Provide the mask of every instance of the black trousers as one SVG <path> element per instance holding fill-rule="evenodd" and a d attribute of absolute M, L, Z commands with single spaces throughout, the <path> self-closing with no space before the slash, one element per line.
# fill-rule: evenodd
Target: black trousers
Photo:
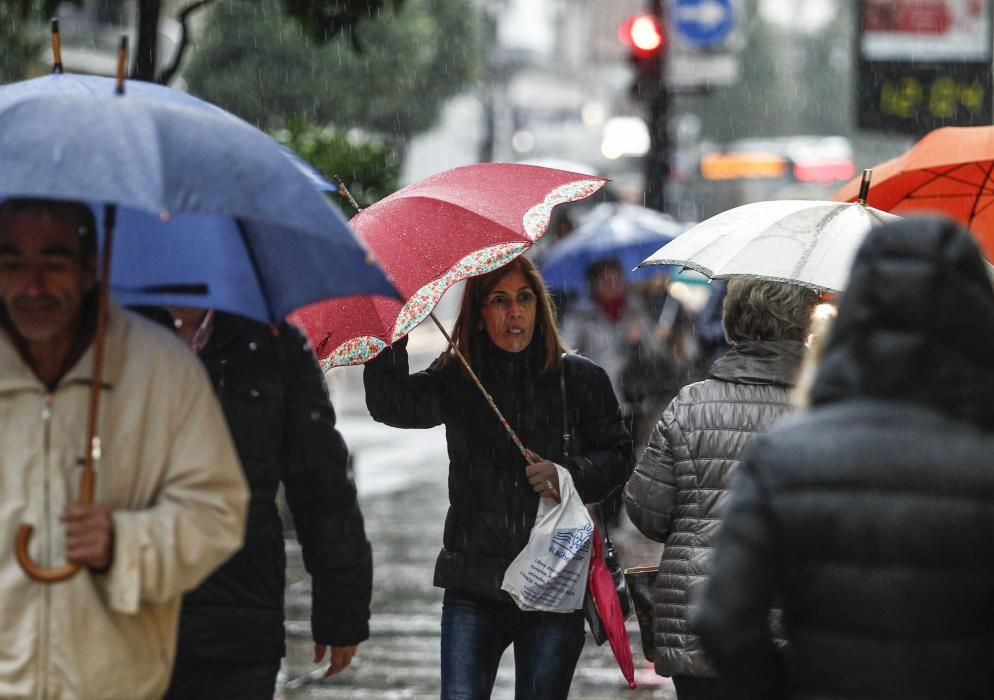
<path fill-rule="evenodd" d="M 677 695 L 677 700 L 721 700 L 721 696 L 718 689 L 718 681 L 714 678 L 702 678 L 690 676 L 672 676 Z"/>
<path fill-rule="evenodd" d="M 184 660 L 178 659 L 172 675 L 171 683 L 164 700 L 272 700 L 275 693 L 275 685 L 280 666 L 280 660 L 267 663 L 244 665 L 233 665 L 220 661 Z"/>

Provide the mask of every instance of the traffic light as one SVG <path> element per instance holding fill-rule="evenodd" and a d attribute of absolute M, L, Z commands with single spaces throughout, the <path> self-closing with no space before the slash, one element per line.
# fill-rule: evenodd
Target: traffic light
<path fill-rule="evenodd" d="M 635 79 L 632 86 L 633 97 L 640 100 L 650 96 L 661 87 L 661 74 L 665 37 L 662 25 L 658 16 L 648 12 L 644 12 L 628 17 L 619 28 L 619 38 L 629 49 L 629 60 L 635 70 Z"/>
<path fill-rule="evenodd" d="M 663 22 L 664 10 L 664 0 L 647 0 L 646 11 L 631 16 L 624 21 L 619 29 L 619 39 L 629 48 L 629 59 L 635 71 L 632 87 L 632 95 L 638 103 L 649 132 L 650 144 L 644 163 L 645 171 L 644 206 L 666 212 L 665 189 L 669 172 L 670 148 L 667 120 L 669 105 L 669 94 L 666 82 L 666 35 Z"/>
<path fill-rule="evenodd" d="M 639 13 L 626 19 L 619 29 L 619 37 L 623 43 L 630 47 L 633 58 L 640 59 L 650 58 L 659 54 L 664 42 L 664 37 L 659 18 L 648 13 Z"/>

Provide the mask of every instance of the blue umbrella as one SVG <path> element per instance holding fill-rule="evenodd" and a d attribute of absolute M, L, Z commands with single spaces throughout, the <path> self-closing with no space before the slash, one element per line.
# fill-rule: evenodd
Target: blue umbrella
<path fill-rule="evenodd" d="M 216 308 L 272 322 L 311 302 L 338 296 L 371 295 L 397 296 L 393 286 L 352 233 L 339 213 L 271 137 L 224 113 L 130 95 L 14 94 L 8 85 L 0 91 L 0 198 L 18 196 L 79 200 L 118 207 L 117 241 L 110 288 L 124 303 L 171 304 Z"/>
<path fill-rule="evenodd" d="M 0 100 L 9 100 L 57 94 L 98 97 L 112 95 L 116 88 L 116 81 L 110 77 L 65 73 L 54 73 L 45 76 L 0 86 Z M 247 125 L 243 120 L 211 103 L 184 92 L 155 83 L 140 81 L 125 81 L 126 95 L 170 102 L 223 115 Z M 326 180 L 323 175 L 291 150 L 274 141 L 297 168 L 320 189 L 327 192 L 337 192 L 338 188 Z"/>
<path fill-rule="evenodd" d="M 645 274 L 644 269 L 634 270 L 640 262 L 684 231 L 687 226 L 666 215 L 637 205 L 605 203 L 595 208 L 579 227 L 550 250 L 541 260 L 540 267 L 544 280 L 550 288 L 567 292 L 584 293 L 587 288 L 586 270 L 594 262 L 606 259 L 617 259 L 630 282 L 647 279 L 660 271 Z"/>

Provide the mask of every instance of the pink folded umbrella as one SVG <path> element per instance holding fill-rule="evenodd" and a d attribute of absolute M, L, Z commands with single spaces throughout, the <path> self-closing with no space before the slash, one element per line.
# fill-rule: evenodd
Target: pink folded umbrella
<path fill-rule="evenodd" d="M 600 533 L 595 530 L 593 537 L 593 548 L 588 577 L 588 586 L 604 628 L 611 648 L 621 671 L 628 683 L 629 688 L 634 689 L 636 685 L 634 678 L 634 665 L 628 636 L 614 581 L 603 560 L 603 547 Z"/>

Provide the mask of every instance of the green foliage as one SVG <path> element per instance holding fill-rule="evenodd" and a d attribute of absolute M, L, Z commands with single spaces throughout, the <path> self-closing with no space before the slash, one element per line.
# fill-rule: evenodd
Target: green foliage
<path fill-rule="evenodd" d="M 336 176 L 340 178 L 361 207 L 369 206 L 398 188 L 400 172 L 400 161 L 395 145 L 380 139 L 368 137 L 355 130 L 345 133 L 337 131 L 329 127 L 319 127 L 300 120 L 291 120 L 286 128 L 271 133 L 276 140 L 290 148 L 333 181 Z M 356 212 L 342 192 L 333 199 L 348 219 Z"/>
<path fill-rule="evenodd" d="M 0 83 L 4 83 L 24 79 L 28 74 L 48 40 L 47 21 L 54 13 L 60 0 L 0 0 Z M 72 0 L 73 4 L 79 4 L 81 0 Z"/>
<path fill-rule="evenodd" d="M 30 33 L 28 29 L 28 22 L 22 20 L 16 12 L 6 4 L 0 2 L 0 62 L 0 84 L 23 79 L 27 74 L 29 66 L 42 47 L 42 42 L 38 35 Z"/>
<path fill-rule="evenodd" d="M 358 42 L 358 26 L 362 20 L 378 16 L 387 4 L 384 0 L 283 0 L 283 6 L 286 12 L 297 20 L 306 34 L 317 42 L 326 41 L 338 35 L 344 29 L 354 43 Z M 395 8 L 400 6 L 404 0 L 392 0 L 391 5 Z"/>
<path fill-rule="evenodd" d="M 406 0 L 397 12 L 379 11 L 374 20 L 363 26 L 363 53 L 354 52 L 349 37 L 342 33 L 320 46 L 311 41 L 297 23 L 280 11 L 276 0 L 264 0 L 252 5 L 236 0 L 220 0 L 185 74 L 191 91 L 261 126 L 272 128 L 282 125 L 288 117 L 300 117 L 315 123 L 330 123 L 342 131 L 356 127 L 402 140 L 433 125 L 446 98 L 461 92 L 478 75 L 479 53 L 476 16 L 468 0 Z"/>

